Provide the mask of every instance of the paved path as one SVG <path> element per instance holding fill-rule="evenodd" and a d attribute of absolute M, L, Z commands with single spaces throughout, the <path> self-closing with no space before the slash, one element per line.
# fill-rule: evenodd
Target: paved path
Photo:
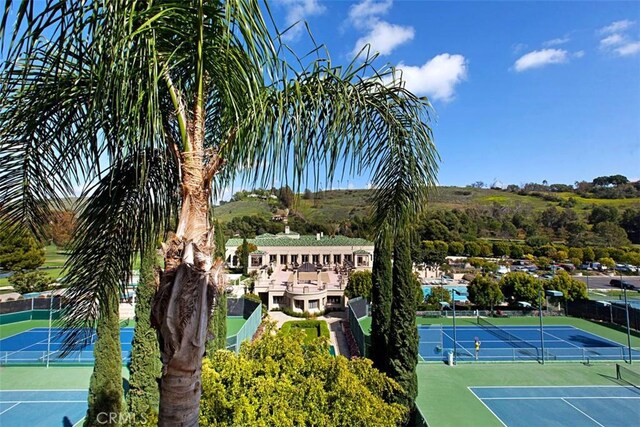
<path fill-rule="evenodd" d="M 330 334 L 330 342 L 334 347 L 336 354 L 340 354 L 350 358 L 350 356 L 346 339 L 344 335 L 340 321 L 346 319 L 346 312 L 342 311 L 343 312 L 331 312 L 326 315 L 317 317 L 316 320 L 324 320 L 328 323 Z M 276 321 L 278 329 L 287 321 L 296 320 L 303 320 L 303 319 L 286 315 L 285 313 L 277 311 L 268 312 L 270 320 Z"/>

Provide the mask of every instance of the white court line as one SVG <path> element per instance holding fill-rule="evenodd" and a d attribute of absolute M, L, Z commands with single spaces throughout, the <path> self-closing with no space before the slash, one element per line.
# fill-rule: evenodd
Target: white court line
<path fill-rule="evenodd" d="M 86 417 L 82 417 L 79 421 L 75 423 L 72 427 L 80 426 L 82 422 L 83 422 Z"/>
<path fill-rule="evenodd" d="M 28 348 L 41 344 L 47 343 L 48 337 L 45 339 L 40 341 L 12 352 L 8 352 L 4 357 L 7 358 L 12 355 L 20 352 L 27 351 Z M 33 328 L 28 331 L 24 331 L 21 333 L 30 332 L 46 332 L 47 328 L 40 328 L 46 330 L 44 331 L 32 331 L 38 328 Z M 93 344 L 92 338 L 97 335 L 97 331 L 91 335 L 91 343 L 82 348 L 85 348 Z M 53 354 L 60 350 L 54 350 L 49 353 L 49 355 Z M 52 342 L 49 344 L 64 344 L 62 343 Z M 31 358 L 29 359 L 19 359 L 18 361 L 28 360 L 32 360 Z M 41 358 L 37 358 L 40 360 L 47 356 L 46 354 Z M 42 351 L 45 353 L 47 351 Z M 52 331 L 53 333 L 53 328 Z"/>
<path fill-rule="evenodd" d="M 18 402 L 18 404 L 22 403 L 23 404 L 28 404 L 49 403 L 85 403 L 88 401 L 86 400 L 36 400 L 32 401 L 28 400 L 29 401 L 20 400 L 22 401 L 0 401 L 0 403 L 9 403 Z"/>
<path fill-rule="evenodd" d="M 640 400 L 640 396 L 636 397 L 628 396 L 543 396 L 541 397 L 528 396 L 524 397 L 491 397 L 481 398 L 484 400 L 548 400 L 565 399 L 563 398 L 572 399 L 600 399 L 598 400 L 607 399 L 633 399 Z"/>
<path fill-rule="evenodd" d="M 5 410 L 1 412 L 0 411 L 0 415 L 1 415 L 17 406 L 22 402 L 18 402 L 13 405 Z M 8 403 L 13 403 L 11 402 L 5 402 Z M 6 403 L 4 402 L 0 402 L 1 403 Z"/>
<path fill-rule="evenodd" d="M 609 385 L 577 385 L 555 386 L 532 386 L 522 385 L 520 386 L 473 386 L 473 388 L 530 388 L 534 389 L 555 388 L 587 388 L 592 387 L 597 388 L 612 387 L 612 388 L 616 387 L 630 389 L 635 388 L 631 386 Z"/>
<path fill-rule="evenodd" d="M 456 338 L 456 344 L 458 344 L 458 347 L 465 351 L 470 357 L 475 357 L 470 351 L 460 345 L 460 340 L 459 342 Z M 443 335 L 445 335 L 450 338 L 452 342 L 454 341 L 452 337 L 447 334 L 447 333 L 443 331 Z M 444 345 L 443 346 L 444 348 Z"/>
<path fill-rule="evenodd" d="M 467 387 L 468 390 L 481 402 L 490 413 L 494 415 L 499 422 L 505 427 L 507 427 L 507 426 L 501 419 L 483 400 L 484 399 L 480 399 L 471 388 L 472 387 Z"/>
<path fill-rule="evenodd" d="M 0 390 L 0 395 L 4 392 L 64 392 L 87 391 L 87 389 L 6 389 L 4 390 Z"/>
<path fill-rule="evenodd" d="M 552 334 L 545 331 L 544 334 L 546 334 L 560 341 L 565 342 L 574 347 L 582 349 L 586 347 L 581 347 L 571 343 L 570 341 L 566 340 Z"/>
<path fill-rule="evenodd" d="M 590 416 L 583 411 L 578 408 L 569 402 L 564 399 L 566 398 L 562 398 L 561 400 L 566 403 L 570 406 L 574 408 L 576 410 L 581 413 L 588 418 L 598 425 L 602 427 L 604 427 L 605 426 L 598 422 Z"/>

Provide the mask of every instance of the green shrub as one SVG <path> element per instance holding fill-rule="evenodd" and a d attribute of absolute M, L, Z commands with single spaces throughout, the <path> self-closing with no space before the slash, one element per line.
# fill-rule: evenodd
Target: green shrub
<path fill-rule="evenodd" d="M 328 324 L 322 320 L 304 320 L 302 321 L 291 321 L 285 322 L 280 330 L 284 334 L 289 334 L 293 331 L 298 330 L 305 330 L 306 335 L 305 342 L 306 343 L 319 337 L 330 339 L 330 334 Z"/>

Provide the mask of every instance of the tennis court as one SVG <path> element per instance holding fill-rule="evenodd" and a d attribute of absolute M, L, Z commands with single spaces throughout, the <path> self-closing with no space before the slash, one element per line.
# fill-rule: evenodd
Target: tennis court
<path fill-rule="evenodd" d="M 640 420 L 640 389 L 630 386 L 589 386 L 487 387 L 469 387 L 470 391 L 497 417 L 505 427 L 553 426 L 591 427 L 593 426 L 610 427 L 637 425 Z"/>
<path fill-rule="evenodd" d="M 460 326 L 455 328 L 456 355 L 457 361 L 476 361 L 474 345 L 476 338 L 481 342 L 481 348 L 478 354 L 478 361 L 541 361 L 543 356 L 541 335 L 539 326 L 504 326 L 496 327 L 481 319 L 481 326 Z M 621 344 L 570 325 L 544 325 L 544 359 L 549 361 L 558 360 L 570 361 L 629 360 L 629 349 Z M 419 353 L 424 361 L 445 361 L 454 346 L 454 331 L 452 326 L 432 325 L 420 325 L 418 329 L 420 338 Z M 640 361 L 640 349 L 632 349 L 632 357 Z"/>
<path fill-rule="evenodd" d="M 57 363 L 70 363 L 93 364 L 94 360 L 93 347 L 96 337 L 94 331 L 89 331 L 92 335 L 89 343 L 80 349 L 71 353 L 63 358 L 60 353 L 65 334 L 61 328 L 54 328 L 36 327 L 0 340 L 0 364 L 30 364 Z M 120 332 L 122 347 L 122 360 L 124 364 L 129 360 L 134 328 L 122 328 Z"/>
<path fill-rule="evenodd" d="M 79 424 L 86 414 L 88 393 L 86 389 L 81 390 L 20 390 L 0 391 L 0 426 L 5 427 L 46 426 L 56 426 L 71 427 Z"/>

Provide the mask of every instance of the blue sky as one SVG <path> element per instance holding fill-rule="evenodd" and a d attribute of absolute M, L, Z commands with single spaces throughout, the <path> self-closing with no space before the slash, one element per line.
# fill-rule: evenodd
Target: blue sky
<path fill-rule="evenodd" d="M 476 181 L 522 184 L 527 182 L 572 183 L 603 175 L 622 174 L 632 179 L 640 179 L 640 2 L 584 1 L 546 2 L 505 1 L 424 1 L 372 0 L 350 1 L 306 0 L 275 0 L 270 3 L 279 28 L 301 19 L 307 20 L 317 42 L 326 44 L 334 62 L 346 62 L 368 41 L 381 54 L 380 64 L 387 62 L 403 69 L 408 88 L 431 99 L 436 112 L 433 127 L 437 146 L 442 159 L 438 178 L 441 185 L 467 185 Z M 287 34 L 287 41 L 298 53 L 307 51 L 309 41 L 302 27 Z M 339 182 L 334 187 L 366 187 L 367 176 Z"/>

